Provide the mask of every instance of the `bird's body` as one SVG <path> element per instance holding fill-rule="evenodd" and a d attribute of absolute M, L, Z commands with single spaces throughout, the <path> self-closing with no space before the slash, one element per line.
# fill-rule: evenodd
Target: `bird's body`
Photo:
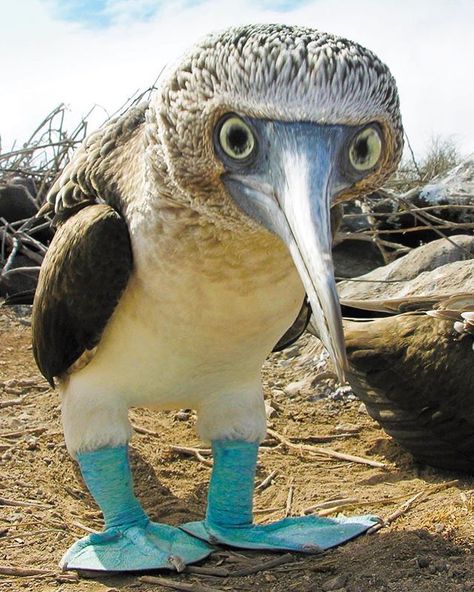
<path fill-rule="evenodd" d="M 369 517 L 328 522 L 317 518 L 291 519 L 262 528 L 252 523 L 252 494 L 258 446 L 265 434 L 265 417 L 259 370 L 266 356 L 295 321 L 307 293 L 322 338 L 342 374 L 347 364 L 331 257 L 331 207 L 378 186 L 395 168 L 402 150 L 402 132 L 396 88 L 388 69 L 372 53 L 353 42 L 310 29 L 277 25 L 260 25 L 231 29 L 204 39 L 167 72 L 149 103 L 135 107 L 88 138 L 52 188 L 49 196 L 59 227 L 44 262 L 34 306 L 33 323 L 34 351 L 39 367 L 50 382 L 59 381 L 66 442 L 106 520 L 105 532 L 77 542 L 66 554 L 62 565 L 74 568 L 131 570 L 175 566 L 173 556 L 188 564 L 212 552 L 204 540 L 248 548 L 313 551 L 334 546 L 366 530 L 373 523 Z M 174 528 L 150 522 L 133 494 L 126 450 L 130 434 L 127 412 L 131 406 L 197 409 L 199 433 L 213 444 L 214 462 L 205 521 Z"/>
<path fill-rule="evenodd" d="M 344 320 L 344 329 L 350 368 L 348 379 L 354 391 L 366 405 L 369 413 L 383 428 L 420 461 L 445 469 L 474 470 L 474 403 L 472 392 L 474 386 L 473 319 L 474 301 L 474 260 L 469 258 L 474 249 L 474 238 L 469 236 L 453 236 L 449 241 L 441 239 L 419 248 L 400 259 L 363 277 L 376 282 L 373 288 L 366 287 L 364 302 L 360 285 L 347 282 L 341 287 L 342 303 L 349 306 L 353 314 L 358 307 L 360 316 L 375 316 L 365 320 Z"/>
<path fill-rule="evenodd" d="M 425 314 L 411 314 L 407 313 L 366 322 L 345 322 L 345 333 L 349 359 L 353 370 L 348 375 L 349 381 L 355 393 L 365 403 L 370 414 L 382 427 L 418 460 L 436 467 L 452 470 L 474 471 L 474 409 L 472 395 L 474 383 L 472 335 L 463 338 L 453 330 L 453 322 L 432 318 Z M 474 296 L 472 296 L 471 311 L 474 307 Z"/>
<path fill-rule="evenodd" d="M 184 210 L 184 220 L 176 219 L 171 227 L 157 229 L 145 221 L 130 232 L 134 259 L 134 269 L 127 286 L 100 340 L 100 346 L 75 364 L 75 368 L 84 367 L 69 374 L 61 387 L 67 413 L 72 398 L 83 409 L 86 397 L 91 397 L 95 411 L 93 421 L 89 415 L 82 421 L 74 403 L 71 410 L 74 417 L 69 444 L 73 450 L 78 448 L 71 441 L 76 430 L 82 446 L 87 445 L 86 433 L 91 432 L 91 445 L 116 441 L 129 431 L 125 410 L 135 405 L 163 409 L 193 408 L 203 412 L 206 419 L 201 435 L 208 440 L 220 435 L 224 425 L 227 431 L 232 419 L 222 422 L 222 416 L 229 412 L 234 416 L 236 433 L 253 440 L 264 436 L 265 424 L 260 372 L 264 360 L 274 345 L 296 318 L 304 298 L 304 290 L 294 265 L 285 248 L 275 236 L 243 231 L 241 235 L 204 226 L 197 226 L 183 238 L 189 228 Z M 123 402 L 123 416 L 112 423 L 104 421 L 119 401 Z M 161 239 L 156 248 L 150 249 L 150 244 L 156 245 L 156 231 Z M 99 443 L 96 425 L 101 427 L 99 434 L 105 441 Z M 239 417 L 239 410 L 245 412 L 245 417 Z"/>

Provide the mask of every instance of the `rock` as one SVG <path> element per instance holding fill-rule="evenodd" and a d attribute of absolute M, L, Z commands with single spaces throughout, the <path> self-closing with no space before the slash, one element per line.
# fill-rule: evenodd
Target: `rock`
<path fill-rule="evenodd" d="M 276 413 L 277 412 L 275 408 L 272 406 L 273 405 L 266 400 L 265 399 L 264 405 L 265 403 L 265 410 L 267 419 L 271 419 Z"/>
<path fill-rule="evenodd" d="M 336 592 L 344 588 L 346 581 L 346 576 L 342 574 L 339 574 L 324 581 L 321 586 L 321 590 L 324 592 Z"/>
<path fill-rule="evenodd" d="M 12 183 L 0 185 L 0 217 L 11 223 L 21 220 L 33 217 L 37 213 L 38 209 L 33 197 L 27 188 L 23 185 Z"/>
<path fill-rule="evenodd" d="M 20 293 L 31 292 L 35 290 L 37 284 L 39 272 L 39 266 L 28 259 L 28 258 L 21 255 L 17 255 L 14 260 L 11 270 L 0 278 L 0 296 L 5 297 Z M 27 303 L 31 303 L 32 297 Z M 23 270 L 24 267 L 28 269 Z"/>
<path fill-rule="evenodd" d="M 427 568 L 430 564 L 430 559 L 427 557 L 417 557 L 415 560 L 418 567 L 421 568 Z"/>
<path fill-rule="evenodd" d="M 289 383 L 288 385 L 284 387 L 284 391 L 286 395 L 290 396 L 294 396 L 311 387 L 312 377 L 308 377 L 301 380 Z"/>
<path fill-rule="evenodd" d="M 403 257 L 385 266 L 380 267 L 373 271 L 356 279 L 373 280 L 366 282 L 345 281 L 338 284 L 338 292 L 341 300 L 380 300 L 400 298 L 408 296 L 429 296 L 462 292 L 474 292 L 474 259 L 465 260 L 466 252 L 474 257 L 474 236 L 458 235 L 450 239 L 462 248 L 458 248 L 444 238 L 415 249 Z M 389 283 L 382 283 L 388 279 Z"/>
<path fill-rule="evenodd" d="M 332 251 L 336 278 L 353 278 L 367 273 L 384 264 L 384 260 L 380 251 L 374 243 L 370 242 L 355 240 L 348 238 L 335 246 Z"/>

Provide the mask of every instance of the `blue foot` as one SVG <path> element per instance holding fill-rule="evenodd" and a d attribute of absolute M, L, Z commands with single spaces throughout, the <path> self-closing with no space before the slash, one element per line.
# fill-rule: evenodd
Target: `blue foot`
<path fill-rule="evenodd" d="M 212 442 L 214 461 L 209 490 L 206 517 L 204 521 L 188 523 L 180 527 L 186 532 L 204 541 L 223 544 L 241 548 L 268 550 L 282 550 L 315 553 L 341 544 L 365 532 L 378 520 L 374 517 L 367 516 L 332 519 L 312 516 L 289 518 L 267 525 L 253 525 L 252 510 L 253 489 L 258 449 L 258 443 L 254 442 L 221 440 Z"/>
<path fill-rule="evenodd" d="M 107 528 L 104 532 L 90 535 L 81 539 L 72 545 L 61 560 L 60 565 L 63 569 L 70 569 L 108 571 L 135 571 L 155 569 L 168 569 L 175 570 L 184 565 L 197 562 L 208 556 L 214 550 L 208 544 L 187 534 L 179 529 L 171 526 L 149 522 L 144 525 L 135 525 L 124 528 L 118 527 Z"/>
<path fill-rule="evenodd" d="M 308 553 L 316 553 L 339 545 L 363 533 L 376 523 L 377 519 L 372 516 L 366 516 L 332 519 L 313 516 L 287 518 L 268 525 L 254 525 L 231 527 L 225 527 L 212 525 L 205 521 L 187 523 L 181 526 L 184 531 L 204 541 L 214 544 L 222 544 L 245 549 L 253 549 L 283 551 L 294 551 Z"/>
<path fill-rule="evenodd" d="M 86 484 L 102 511 L 105 521 L 104 532 L 92 534 L 76 542 L 65 554 L 60 564 L 63 569 L 95 570 L 104 571 L 135 571 L 165 568 L 179 570 L 187 564 L 196 562 L 208 556 L 214 550 L 208 544 L 189 535 L 175 527 L 151 522 L 133 492 L 132 478 L 128 458 L 127 446 L 111 447 L 77 454 L 77 459 Z"/>

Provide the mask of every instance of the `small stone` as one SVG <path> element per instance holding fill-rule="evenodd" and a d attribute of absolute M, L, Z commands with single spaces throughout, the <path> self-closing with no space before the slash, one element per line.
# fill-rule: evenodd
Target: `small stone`
<path fill-rule="evenodd" d="M 28 438 L 26 446 L 28 450 L 37 450 L 38 448 L 38 439 L 35 437 L 32 437 Z"/>
<path fill-rule="evenodd" d="M 367 408 L 364 402 L 359 405 L 358 412 L 358 413 L 367 415 Z"/>
<path fill-rule="evenodd" d="M 271 419 L 276 413 L 276 409 L 267 401 L 265 401 L 265 410 L 267 419 Z"/>
<path fill-rule="evenodd" d="M 277 578 L 276 577 L 275 575 L 268 573 L 264 575 L 265 580 L 268 582 L 275 582 Z"/>
<path fill-rule="evenodd" d="M 342 588 L 343 590 L 346 580 L 346 576 L 342 574 L 338 575 L 330 578 L 321 584 L 321 589 L 325 592 L 337 592 Z"/>
<path fill-rule="evenodd" d="M 441 523 L 437 523 L 434 525 L 434 529 L 437 534 L 441 534 L 445 529 L 445 524 Z"/>
<path fill-rule="evenodd" d="M 179 421 L 186 421 L 190 419 L 192 411 L 187 409 L 181 409 L 183 410 L 179 410 L 175 415 L 175 418 Z"/>
<path fill-rule="evenodd" d="M 419 568 L 427 568 L 430 564 L 430 559 L 426 557 L 417 557 L 416 559 L 416 563 Z"/>
<path fill-rule="evenodd" d="M 309 382 L 308 379 L 303 379 L 303 380 L 292 382 L 285 387 L 284 390 L 285 394 L 289 396 L 294 396 L 298 394 L 307 387 L 309 386 Z"/>

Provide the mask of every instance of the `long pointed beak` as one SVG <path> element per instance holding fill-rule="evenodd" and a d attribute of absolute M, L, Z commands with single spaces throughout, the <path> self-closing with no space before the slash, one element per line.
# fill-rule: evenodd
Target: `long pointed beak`
<path fill-rule="evenodd" d="M 284 166 L 286 174 L 286 185 L 280 206 L 285 218 L 281 235 L 289 249 L 309 299 L 321 340 L 333 359 L 340 379 L 344 381 L 344 374 L 347 369 L 347 362 L 342 323 L 342 318 L 334 275 L 332 255 L 332 239 L 330 219 L 331 196 L 329 192 L 328 174 L 331 170 L 329 163 L 324 167 L 321 159 L 315 159 L 310 163 L 307 155 L 288 153 L 284 157 Z"/>
<path fill-rule="evenodd" d="M 279 124 L 278 137 L 278 150 L 273 153 L 279 163 L 269 171 L 260 170 L 254 175 L 231 174 L 228 183 L 236 182 L 245 187 L 245 200 L 237 199 L 237 203 L 253 218 L 279 236 L 286 243 L 307 293 L 321 340 L 334 361 L 340 380 L 343 380 L 348 366 L 344 341 L 342 318 L 333 270 L 330 210 L 335 192 L 335 177 L 333 167 L 335 149 L 339 133 L 331 134 L 321 125 L 316 132 L 306 124 Z"/>

